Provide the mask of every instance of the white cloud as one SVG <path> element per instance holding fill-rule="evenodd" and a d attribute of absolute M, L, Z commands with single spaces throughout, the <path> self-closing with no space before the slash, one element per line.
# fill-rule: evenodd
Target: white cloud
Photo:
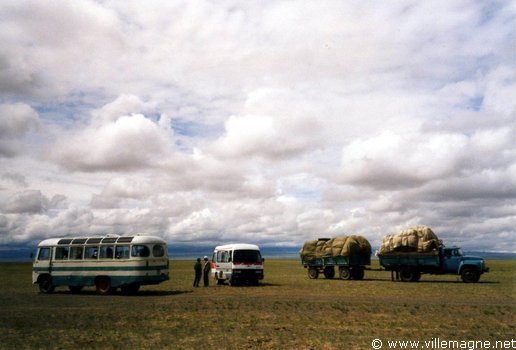
<path fill-rule="evenodd" d="M 135 114 L 128 116 L 121 116 L 113 122 L 109 122 L 98 126 L 92 126 L 72 134 L 57 143 L 51 151 L 51 156 L 55 159 L 64 167 L 71 170 L 93 171 L 104 170 L 123 170 L 140 169 L 154 165 L 159 161 L 159 157 L 166 153 L 170 145 L 168 130 L 163 129 L 156 123 L 140 114 Z"/>
<path fill-rule="evenodd" d="M 468 139 L 464 135 L 448 134 L 424 135 L 418 134 L 400 135 L 387 131 L 379 135 L 366 140 L 356 140 L 343 149 L 341 177 L 343 181 L 359 185 L 366 185 L 378 188 L 394 188 L 418 186 L 425 182 L 449 176 L 460 170 L 466 157 Z"/>

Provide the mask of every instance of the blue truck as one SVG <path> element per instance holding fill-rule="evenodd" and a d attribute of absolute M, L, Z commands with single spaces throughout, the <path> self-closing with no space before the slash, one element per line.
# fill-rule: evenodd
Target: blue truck
<path fill-rule="evenodd" d="M 396 279 L 398 279 L 404 282 L 415 282 L 419 281 L 423 273 L 439 275 L 446 274 L 460 275 L 463 282 L 468 283 L 473 283 L 478 282 L 482 274 L 489 271 L 483 258 L 472 256 L 464 256 L 459 246 L 447 247 L 441 246 L 436 250 L 428 253 L 406 252 L 391 252 L 386 254 L 378 255 L 380 265 L 386 270 L 391 271 L 392 280 L 395 272 Z"/>

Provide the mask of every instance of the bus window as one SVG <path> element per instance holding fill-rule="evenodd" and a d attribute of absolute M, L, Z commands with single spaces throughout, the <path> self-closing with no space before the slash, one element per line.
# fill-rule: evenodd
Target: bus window
<path fill-rule="evenodd" d="M 100 259 L 113 259 L 113 255 L 114 247 L 112 246 L 101 246 L 100 249 Z"/>
<path fill-rule="evenodd" d="M 134 257 L 147 257 L 150 255 L 150 251 L 148 247 L 144 245 L 135 245 L 132 247 L 131 256 Z"/>
<path fill-rule="evenodd" d="M 58 260 L 64 260 L 68 259 L 69 247 L 67 246 L 65 247 L 57 247 L 55 251 L 55 259 Z"/>
<path fill-rule="evenodd" d="M 129 246 L 123 245 L 125 246 L 116 246 L 115 249 L 115 255 L 116 259 L 128 259 L 129 257 Z"/>
<path fill-rule="evenodd" d="M 50 258 L 50 248 L 40 248 L 40 250 L 38 256 L 38 260 L 49 260 Z"/>
<path fill-rule="evenodd" d="M 77 260 L 82 259 L 83 251 L 83 247 L 77 246 L 73 247 L 71 247 L 70 254 L 70 259 L 72 259 Z"/>
<path fill-rule="evenodd" d="M 85 259 L 97 259 L 98 257 L 98 247 L 96 246 L 93 247 L 91 246 L 87 247 L 86 246 L 85 255 Z"/>
<path fill-rule="evenodd" d="M 159 244 L 157 244 L 153 246 L 153 256 L 156 257 L 163 257 L 165 255 L 165 251 L 163 245 Z"/>

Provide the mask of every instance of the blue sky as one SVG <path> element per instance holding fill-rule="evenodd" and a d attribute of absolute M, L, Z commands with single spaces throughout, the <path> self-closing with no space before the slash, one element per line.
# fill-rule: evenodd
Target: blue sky
<path fill-rule="evenodd" d="M 0 245 L 32 244 L 46 237 L 110 233 L 147 233 L 161 236 L 169 242 L 216 244 L 232 241 L 295 246 L 310 238 L 360 233 L 377 246 L 384 236 L 417 224 L 429 225 L 446 243 L 460 245 L 471 250 L 516 251 L 516 1 L 399 1 L 384 3 L 361 1 L 217 1 L 71 1 L 2 1 L 0 9 Z"/>

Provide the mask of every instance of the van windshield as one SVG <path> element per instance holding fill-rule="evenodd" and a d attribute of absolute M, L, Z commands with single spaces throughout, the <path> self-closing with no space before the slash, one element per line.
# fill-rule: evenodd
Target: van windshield
<path fill-rule="evenodd" d="M 233 253 L 233 262 L 236 263 L 251 263 L 262 262 L 262 260 L 260 252 L 256 250 L 235 250 Z"/>

